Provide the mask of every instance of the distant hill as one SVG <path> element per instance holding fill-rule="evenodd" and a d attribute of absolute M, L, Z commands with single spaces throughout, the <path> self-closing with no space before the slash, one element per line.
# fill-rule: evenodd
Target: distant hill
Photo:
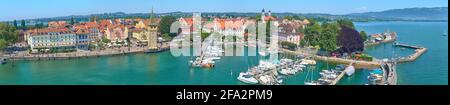
<path fill-rule="evenodd" d="M 435 7 L 433 8 L 411 8 L 399 9 L 395 9 L 378 12 L 374 12 L 358 13 L 348 14 L 348 16 L 368 17 L 369 18 L 379 18 L 397 20 L 448 20 L 448 7 Z"/>

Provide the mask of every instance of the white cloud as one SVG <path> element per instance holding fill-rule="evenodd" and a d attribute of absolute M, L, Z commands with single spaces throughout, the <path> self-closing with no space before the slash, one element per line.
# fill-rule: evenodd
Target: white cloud
<path fill-rule="evenodd" d="M 367 6 L 364 6 L 356 8 L 356 10 L 363 11 L 367 11 L 368 9 L 368 7 Z"/>

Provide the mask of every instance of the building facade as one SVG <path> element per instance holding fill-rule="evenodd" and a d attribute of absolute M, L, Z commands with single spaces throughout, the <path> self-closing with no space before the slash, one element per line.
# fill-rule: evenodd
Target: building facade
<path fill-rule="evenodd" d="M 28 38 L 27 42 L 31 49 L 32 53 L 46 52 L 53 51 L 71 51 L 76 49 L 77 38 L 75 33 L 74 33 L 67 28 L 48 28 L 44 29 L 38 29 L 30 30 L 26 32 Z"/>
<path fill-rule="evenodd" d="M 125 42 L 128 37 L 128 28 L 123 25 L 112 25 L 108 27 L 105 32 L 105 37 L 113 42 Z"/>
<path fill-rule="evenodd" d="M 84 50 L 89 50 L 90 36 L 89 38 L 90 34 L 89 29 L 85 28 L 80 29 L 76 30 L 76 45 L 77 49 Z"/>

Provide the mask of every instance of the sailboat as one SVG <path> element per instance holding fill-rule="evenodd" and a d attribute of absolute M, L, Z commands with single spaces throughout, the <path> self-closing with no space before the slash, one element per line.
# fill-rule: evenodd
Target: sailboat
<path fill-rule="evenodd" d="M 313 81 L 314 78 L 313 77 L 314 72 L 312 68 L 313 67 L 315 66 L 311 66 L 307 68 L 308 71 L 306 76 L 304 84 L 307 85 L 320 85 L 317 81 Z"/>

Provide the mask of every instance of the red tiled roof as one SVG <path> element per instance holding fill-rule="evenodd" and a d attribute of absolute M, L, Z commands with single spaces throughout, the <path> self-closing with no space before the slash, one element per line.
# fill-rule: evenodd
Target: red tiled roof
<path fill-rule="evenodd" d="M 89 32 L 87 28 L 79 28 L 81 29 L 77 29 L 75 33 L 78 34 L 89 34 Z"/>
<path fill-rule="evenodd" d="M 43 29 L 36 29 L 28 30 L 26 33 L 30 35 L 44 35 L 50 33 L 74 33 L 72 32 L 67 28 L 45 28 Z"/>
<path fill-rule="evenodd" d="M 87 28 L 97 28 L 100 26 L 96 23 L 98 22 L 86 22 L 85 25 Z"/>
<path fill-rule="evenodd" d="M 276 18 L 272 16 L 265 16 L 264 19 L 266 21 L 272 20 L 272 21 L 276 20 Z"/>

